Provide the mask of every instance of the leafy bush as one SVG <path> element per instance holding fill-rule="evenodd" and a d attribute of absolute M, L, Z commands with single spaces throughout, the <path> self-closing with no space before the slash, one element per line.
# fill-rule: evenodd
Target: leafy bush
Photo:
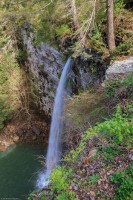
<path fill-rule="evenodd" d="M 71 33 L 70 27 L 66 24 L 62 24 L 61 26 L 56 27 L 56 31 L 55 29 L 57 36 L 61 36 L 62 37 L 66 35 Z"/>
<path fill-rule="evenodd" d="M 133 75 L 132 73 L 130 74 L 125 78 L 123 79 L 117 78 L 113 80 L 108 81 L 105 86 L 105 90 L 108 96 L 111 97 L 116 97 L 119 92 L 121 89 L 122 88 L 125 90 L 120 92 L 125 92 L 125 96 L 130 97 L 131 97 L 132 93 L 133 83 Z"/>
<path fill-rule="evenodd" d="M 117 172 L 112 176 L 110 178 L 111 182 L 115 184 L 116 184 L 117 188 L 116 190 L 114 199 L 117 200 L 129 200 L 133 199 L 133 162 L 132 162 L 127 170 L 122 171 L 118 172 Z"/>
<path fill-rule="evenodd" d="M 87 142 L 87 140 L 92 138 L 98 135 L 98 133 L 102 134 L 102 136 L 108 138 L 109 141 L 116 144 L 122 144 L 129 146 L 132 144 L 132 138 L 131 140 L 133 133 L 133 124 L 131 120 L 132 120 L 133 116 L 133 112 L 131 112 L 133 110 L 130 110 L 130 114 L 130 115 L 126 113 L 122 113 L 122 111 L 120 105 L 118 105 L 117 108 L 116 112 L 112 118 L 102 123 L 97 124 L 97 125 L 92 128 L 89 128 L 89 129 L 86 133 L 82 135 L 82 139 L 79 145 L 76 149 L 77 150 L 71 150 L 69 154 L 65 157 L 65 161 L 70 162 L 75 162 L 78 158 L 78 156 L 82 153 L 86 146 Z M 132 107 L 131 105 L 129 109 L 132 109 Z"/>
<path fill-rule="evenodd" d="M 116 47 L 116 49 L 112 51 L 112 56 L 115 55 L 115 56 L 118 55 L 125 55 L 125 56 L 132 53 L 133 51 L 133 43 L 132 42 L 128 42 L 126 41 L 125 43 L 125 41 L 121 43 Z"/>
<path fill-rule="evenodd" d="M 32 197 L 28 197 L 28 199 L 26 200 L 32 200 Z"/>
<path fill-rule="evenodd" d="M 64 165 L 61 167 L 56 168 L 58 169 L 54 169 L 52 174 L 51 177 L 52 184 L 51 188 L 52 192 L 51 193 L 53 197 L 54 193 L 56 193 L 56 198 L 54 199 L 59 200 L 76 200 L 74 192 L 69 189 L 69 187 L 71 183 L 69 179 L 70 174 L 71 176 L 72 171 L 71 169 L 67 170 Z"/>
<path fill-rule="evenodd" d="M 100 175 L 98 174 L 93 174 L 93 175 L 89 177 L 89 183 L 92 185 L 96 184 L 100 178 Z"/>
<path fill-rule="evenodd" d="M 46 195 L 42 195 L 40 200 L 46 200 Z"/>
<path fill-rule="evenodd" d="M 101 151 L 104 156 L 104 160 L 108 161 L 112 163 L 114 162 L 114 157 L 119 155 L 123 152 L 121 150 L 116 147 L 112 147 L 104 146 L 106 147 L 102 147 L 101 150 Z"/>
<path fill-rule="evenodd" d="M 55 44 L 51 42 L 54 42 L 53 41 L 55 36 L 55 29 L 49 24 L 50 23 L 43 20 L 45 19 L 40 19 L 39 22 L 36 22 L 37 24 L 36 30 L 35 32 L 34 45 L 38 45 L 39 44 L 42 42 L 46 42 L 53 45 Z M 38 24 L 39 23 L 39 26 Z"/>
<path fill-rule="evenodd" d="M 19 94 L 18 89 L 20 82 L 20 70 L 17 64 L 12 52 L 6 52 L 0 54 L 0 93 L 0 128 L 1 130 L 4 126 L 4 122 L 10 119 L 12 110 L 16 107 L 18 106 L 18 96 Z"/>
<path fill-rule="evenodd" d="M 10 111 L 10 106 L 5 105 L 5 101 L 4 103 L 5 99 L 4 97 L 3 99 L 3 95 L 0 95 L 0 131 L 4 126 L 4 122 L 9 119 L 10 119 L 11 109 Z"/>
<path fill-rule="evenodd" d="M 120 106 L 117 106 L 117 110 L 112 119 L 106 121 L 98 125 L 97 126 L 95 129 L 98 133 L 99 132 L 108 137 L 112 136 L 114 140 L 117 144 L 119 144 L 123 142 L 126 144 L 129 144 L 131 141 L 131 137 L 133 134 L 133 123 L 124 115 L 122 113 Z"/>
<path fill-rule="evenodd" d="M 7 43 L 8 39 L 6 35 L 5 34 L 2 38 L 1 36 L 0 43 L 0 48 L 3 48 L 6 43 Z M 1 31 L 1 30 L 0 29 L 0 31 Z"/>
<path fill-rule="evenodd" d="M 91 43 L 98 52 L 104 52 L 105 48 L 105 44 L 104 44 L 102 39 L 102 35 L 97 26 L 96 26 L 94 31 L 91 37 Z"/>
<path fill-rule="evenodd" d="M 125 5 L 124 0 L 115 0 L 114 3 L 114 11 L 116 16 L 120 14 L 122 9 L 123 9 Z"/>

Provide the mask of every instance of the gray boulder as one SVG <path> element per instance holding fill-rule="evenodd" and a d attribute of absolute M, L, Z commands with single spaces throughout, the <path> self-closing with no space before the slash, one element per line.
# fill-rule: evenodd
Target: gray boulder
<path fill-rule="evenodd" d="M 116 61 L 111 64 L 106 71 L 105 76 L 105 81 L 111 80 L 117 78 L 121 78 L 125 77 L 129 74 L 133 72 L 133 57 L 129 57 L 128 59 L 121 61 Z"/>

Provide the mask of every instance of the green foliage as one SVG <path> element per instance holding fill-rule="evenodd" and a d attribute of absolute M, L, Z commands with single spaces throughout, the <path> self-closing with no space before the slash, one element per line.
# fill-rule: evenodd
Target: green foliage
<path fill-rule="evenodd" d="M 133 199 L 133 162 L 132 162 L 127 170 L 122 171 L 118 172 L 117 172 L 112 176 L 110 178 L 111 182 L 115 184 L 116 184 L 117 188 L 116 189 L 114 200 L 129 200 Z"/>
<path fill-rule="evenodd" d="M 132 138 L 131 140 L 133 133 L 133 123 L 131 122 L 133 115 L 132 110 L 132 106 L 128 106 L 130 110 L 131 108 L 130 115 L 126 113 L 122 113 L 122 111 L 120 105 L 118 105 L 117 108 L 116 112 L 113 117 L 109 120 L 106 120 L 105 122 L 97 124 L 97 125 L 92 128 L 89 129 L 86 133 L 82 135 L 82 139 L 79 145 L 76 149 L 77 150 L 71 150 L 69 154 L 63 159 L 68 162 L 75 162 L 78 158 L 78 156 L 82 153 L 86 146 L 88 137 L 90 139 L 98 135 L 98 133 L 101 133 L 103 137 L 109 138 L 110 142 L 117 144 L 122 144 L 129 146 L 132 144 Z M 109 154 L 107 159 L 112 156 Z"/>
<path fill-rule="evenodd" d="M 89 176 L 89 184 L 93 185 L 97 183 L 100 178 L 100 175 L 98 174 L 94 174 L 91 176 Z"/>
<path fill-rule="evenodd" d="M 0 48 L 3 48 L 4 46 L 8 41 L 8 39 L 6 35 L 5 34 L 2 38 L 1 36 L 0 43 Z M 1 29 L 0 31 L 2 31 Z"/>
<path fill-rule="evenodd" d="M 62 24 L 62 25 L 57 27 L 55 31 L 57 35 L 58 36 L 62 37 L 66 35 L 71 33 L 70 27 L 66 24 Z"/>
<path fill-rule="evenodd" d="M 15 104 L 17 100 L 18 96 L 17 95 L 18 87 L 20 79 L 19 80 L 20 74 L 20 70 L 16 61 L 14 57 L 13 56 L 13 52 L 11 51 L 6 51 L 3 53 L 2 51 L 0 54 L 0 130 L 4 127 L 4 123 L 11 118 L 11 114 L 13 109 L 15 108 L 16 104 Z M 3 36 L 2 39 L 3 41 Z"/>
<path fill-rule="evenodd" d="M 75 162 L 77 160 L 80 153 L 83 152 L 84 149 L 86 145 L 86 141 L 83 137 L 83 141 L 82 139 L 79 145 L 76 149 L 77 150 L 71 150 L 69 154 L 65 156 L 64 160 L 70 163 L 71 162 Z"/>
<path fill-rule="evenodd" d="M 70 182 L 69 178 L 72 173 L 72 170 L 71 169 L 67 170 L 65 166 L 61 166 L 63 167 L 58 167 L 58 168 L 53 170 L 51 177 L 51 182 L 52 186 L 51 184 L 52 196 L 55 192 L 56 194 L 56 198 L 54 199 L 59 200 L 76 200 L 74 192 L 69 189 L 69 187 L 71 183 L 71 180 Z"/>
<path fill-rule="evenodd" d="M 99 52 L 104 52 L 105 48 L 105 44 L 104 44 L 102 39 L 102 35 L 97 26 L 96 25 L 95 29 L 92 34 L 91 39 L 91 43 L 95 49 Z"/>
<path fill-rule="evenodd" d="M 122 152 L 116 147 L 117 148 L 111 147 L 106 146 L 101 148 L 101 152 L 104 157 L 104 160 L 108 161 L 112 163 L 114 162 L 114 157 L 120 155 Z"/>
<path fill-rule="evenodd" d="M 85 35 L 92 47 L 99 51 L 99 52 L 106 53 L 106 43 L 103 39 L 106 34 L 106 3 L 100 2 L 96 3 L 96 13 L 95 20 L 89 21 L 92 17 L 92 13 L 94 4 L 87 0 L 81 1 L 82 0 L 75 1 L 76 5 L 77 13 L 78 25 L 79 23 L 78 31 L 74 26 L 73 18 L 70 11 L 70 6 L 67 0 L 63 1 L 59 0 L 52 1 L 48 0 L 44 0 L 34 1 L 36 0 L 18 2 L 17 0 L 12 0 L 6 4 L 5 0 L 0 3 L 1 19 L 6 17 L 8 24 L 7 33 L 10 29 L 10 34 L 19 27 L 25 22 L 32 24 L 33 30 L 34 44 L 37 45 L 43 42 L 47 42 L 57 48 L 63 47 L 65 41 L 70 40 L 74 41 L 71 50 L 74 51 L 74 56 L 80 55 L 81 53 L 87 57 L 87 55 L 83 51 L 81 42 L 79 39 L 79 33 L 83 33 Z M 115 17 L 119 16 L 125 5 L 125 0 L 114 0 L 114 9 Z M 124 43 L 122 42 L 118 47 L 114 53 L 115 55 L 120 53 L 121 55 L 123 49 L 124 54 L 130 53 L 131 49 L 130 42 Z M 3 38 L 2 45 L 5 43 L 6 39 L 7 38 Z M 94 21 L 98 25 L 94 27 Z M 69 42 L 69 48 L 71 45 Z"/>
<path fill-rule="evenodd" d="M 60 193 L 62 190 L 66 190 L 68 187 L 67 179 L 68 175 L 65 171 L 65 168 L 63 167 L 58 167 L 57 169 L 53 171 L 51 178 L 53 186 L 53 189 L 55 187 Z"/>
<path fill-rule="evenodd" d="M 114 17 L 115 31 L 116 45 L 117 45 L 115 50 L 112 53 L 112 60 L 114 57 L 114 60 L 116 56 L 127 55 L 132 55 L 133 53 L 133 37 L 132 30 L 130 33 L 128 26 L 133 22 L 129 20 L 132 19 L 129 17 L 130 13 L 129 14 L 125 8 L 124 10 L 126 3 L 129 1 L 123 0 L 114 0 Z M 101 53 L 102 52 L 106 54 L 107 50 L 106 42 L 104 41 L 107 41 L 107 31 L 106 12 L 106 3 L 102 3 L 100 4 L 99 5 L 99 9 L 97 9 L 96 18 L 96 23 L 100 33 L 102 37 L 102 41 L 100 37 L 99 39 L 100 43 L 98 44 L 97 41 L 95 40 L 94 41 L 94 49 L 95 47 L 98 51 L 98 45 L 99 45 L 99 50 L 100 49 L 102 45 Z M 98 36 L 96 33 L 96 37 L 94 33 L 94 38 L 94 39 L 99 37 Z M 124 17 L 125 21 L 125 23 L 122 23 Z M 127 23 L 127 26 L 124 24 Z M 95 45 L 96 42 L 97 45 Z M 129 25 L 128 24 L 129 22 Z M 90 39 L 91 41 L 91 38 Z"/>
<path fill-rule="evenodd" d="M 59 171 L 54 171 L 55 175 L 54 180 L 54 184 L 53 193 L 57 194 L 57 199 L 63 200 L 66 199 L 73 199 L 68 192 L 71 184 L 75 182 L 74 178 L 73 178 L 75 174 L 74 171 L 76 167 L 73 166 L 80 163 L 84 164 L 82 158 L 86 157 L 86 152 L 88 155 L 88 141 L 95 141 L 95 139 L 101 141 L 103 145 L 97 147 L 100 151 L 97 154 L 89 160 L 90 163 L 94 161 L 98 156 L 102 157 L 105 162 L 101 165 L 101 169 L 106 167 L 109 171 L 116 163 L 114 157 L 121 155 L 122 156 L 124 155 L 123 150 L 121 146 L 125 148 L 131 147 L 132 143 L 133 129 L 133 102 L 130 98 L 125 104 L 118 104 L 116 108 L 116 112 L 114 114 L 111 119 L 106 119 L 106 121 L 97 124 L 93 127 L 88 129 L 85 134 L 81 135 L 81 141 L 76 149 L 71 151 L 64 159 L 67 163 L 73 170 L 67 167 L 63 167 L 59 168 Z M 116 184 L 117 188 L 116 189 L 116 194 L 114 200 L 131 200 L 133 197 L 133 187 L 132 183 L 133 173 L 133 165 L 123 172 L 119 172 L 111 176 L 111 182 Z M 133 83 L 133 77 L 131 73 L 129 76 L 122 80 L 118 79 L 113 82 L 113 94 L 118 89 L 123 86 L 129 89 L 132 89 Z M 95 186 L 100 178 L 100 174 L 93 174 L 92 176 L 88 176 L 87 180 L 81 179 L 78 183 L 78 187 L 85 188 L 88 190 L 95 184 Z M 84 168 L 80 170 L 80 177 L 82 174 L 82 178 L 86 178 L 86 170 Z M 108 92 L 110 92 L 110 88 L 108 88 Z M 104 199 L 108 199 L 108 197 L 104 197 Z M 58 182 L 59 178 L 62 181 Z M 67 191 L 66 193 L 61 191 Z"/>
<path fill-rule="evenodd" d="M 104 122 L 98 124 L 92 128 L 89 129 L 86 133 L 82 135 L 81 141 L 79 145 L 76 149 L 71 151 L 65 158 L 64 160 L 71 164 L 71 165 L 78 162 L 78 158 L 82 155 L 86 147 L 88 139 L 96 137 L 101 133 L 101 137 L 108 140 L 109 144 L 114 146 L 102 146 L 99 153 L 103 156 L 104 160 L 109 162 L 114 163 L 114 157 L 122 154 L 122 150 L 116 147 L 120 144 L 120 145 L 127 146 L 130 142 L 132 145 L 133 125 L 132 121 L 133 113 L 133 106 L 129 103 L 127 106 L 127 112 L 122 112 L 120 105 L 117 106 L 116 112 L 111 119 L 107 120 Z M 75 198 L 70 196 L 74 194 L 68 189 L 74 181 L 73 174 L 73 168 L 67 168 L 63 166 L 53 171 L 52 176 L 52 184 L 53 193 L 57 193 L 57 199 L 62 200 L 71 199 Z M 124 172 L 119 172 L 111 176 L 111 181 L 117 185 L 116 193 L 115 198 L 117 200 L 130 200 L 133 194 L 132 188 L 133 188 L 132 182 L 133 170 L 133 166 L 130 166 L 130 168 Z M 80 187 L 84 187 L 89 190 L 90 186 L 97 184 L 100 178 L 100 174 L 94 174 L 89 177 L 87 181 L 79 181 L 78 186 Z M 84 168 L 81 172 L 83 177 L 86 175 Z M 130 85 L 130 81 L 126 80 L 125 84 Z M 110 169 L 111 165 L 108 165 L 107 169 Z M 94 162 L 91 159 L 90 162 Z M 98 154 L 96 157 L 100 155 Z"/>
<path fill-rule="evenodd" d="M 123 9 L 125 5 L 124 0 L 114 0 L 114 12 L 116 16 L 120 14 L 122 9 Z"/>
<path fill-rule="evenodd" d="M 54 45 L 53 41 L 55 36 L 55 31 L 54 27 L 50 25 L 50 22 L 46 22 L 45 20 L 41 19 L 39 21 L 39 25 L 37 24 L 37 25 L 34 36 L 34 44 L 37 45 L 41 43 L 42 42 L 48 42 L 50 44 Z M 36 22 L 37 23 L 38 23 L 38 21 Z"/>
<path fill-rule="evenodd" d="M 131 141 L 131 137 L 133 134 L 133 122 L 132 124 L 124 114 L 123 116 L 120 106 L 117 106 L 117 110 L 112 119 L 106 121 L 100 124 L 98 124 L 95 130 L 98 132 L 99 132 L 108 137 L 112 136 L 112 139 L 113 137 L 115 143 L 119 144 L 123 142 L 126 144 L 129 144 Z"/>
<path fill-rule="evenodd" d="M 106 4 L 101 4 L 98 10 L 97 11 L 96 18 L 96 22 L 98 29 L 99 27 L 100 32 L 104 32 L 105 30 L 106 16 Z"/>
<path fill-rule="evenodd" d="M 133 84 L 133 75 L 132 73 L 130 74 L 125 78 L 123 79 L 117 78 L 113 80 L 108 81 L 105 85 L 105 90 L 107 94 L 109 97 L 113 97 L 117 96 L 118 91 L 123 87 L 126 92 L 127 90 L 127 97 L 131 97 L 132 91 L 130 94 L 130 90 L 132 90 Z"/>
<path fill-rule="evenodd" d="M 10 111 L 10 106 L 7 106 L 5 103 L 5 99 L 2 94 L 1 96 L 0 94 L 0 131 L 4 126 L 4 122 L 10 119 L 11 109 Z"/>
<path fill-rule="evenodd" d="M 28 199 L 26 200 L 32 200 L 32 197 L 28 197 Z"/>
<path fill-rule="evenodd" d="M 133 45 L 132 41 L 125 41 L 121 43 L 116 47 L 116 49 L 112 51 L 112 56 L 115 55 L 115 56 L 118 55 L 116 56 L 121 55 L 126 55 L 124 56 L 129 55 L 131 55 L 133 51 Z"/>
<path fill-rule="evenodd" d="M 121 84 L 122 84 L 123 87 L 124 85 L 129 88 L 130 87 L 132 87 L 133 85 L 133 74 L 132 73 L 128 75 L 128 77 L 123 80 Z"/>
<path fill-rule="evenodd" d="M 41 200 L 46 200 L 46 195 L 43 194 L 40 199 Z"/>

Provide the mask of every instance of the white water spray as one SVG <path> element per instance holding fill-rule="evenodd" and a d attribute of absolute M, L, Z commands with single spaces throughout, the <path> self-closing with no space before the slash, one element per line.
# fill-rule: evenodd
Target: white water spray
<path fill-rule="evenodd" d="M 63 128 L 63 122 L 62 117 L 64 105 L 64 98 L 66 81 L 68 77 L 68 74 L 70 70 L 72 62 L 73 61 L 69 58 L 66 64 L 65 65 L 60 79 L 56 93 L 53 112 L 52 116 L 52 120 L 50 129 L 50 133 L 48 149 L 46 160 L 46 173 L 42 172 L 39 176 L 37 183 L 37 187 L 39 188 L 43 188 L 44 186 L 48 185 L 49 182 L 45 179 L 49 178 L 52 169 L 57 165 L 60 160 L 61 156 L 61 142 L 60 144 L 61 135 Z"/>

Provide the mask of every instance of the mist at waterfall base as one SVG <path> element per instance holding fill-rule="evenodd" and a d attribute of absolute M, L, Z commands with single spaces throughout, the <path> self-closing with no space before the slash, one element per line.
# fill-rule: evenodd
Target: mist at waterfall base
<path fill-rule="evenodd" d="M 68 78 L 72 63 L 72 59 L 70 58 L 69 58 L 66 63 L 63 69 L 63 71 L 60 79 L 59 82 L 54 103 L 54 106 L 52 115 L 52 119 L 51 123 L 49 141 L 47 154 L 46 161 L 46 170 L 43 171 L 39 174 L 37 182 L 37 188 L 40 189 L 48 185 L 49 184 L 49 180 L 48 179 L 51 173 L 51 171 L 59 162 L 61 158 L 62 151 L 61 142 L 61 136 L 63 129 L 63 121 L 62 119 L 64 107 L 64 99 L 66 92 L 66 82 Z"/>

